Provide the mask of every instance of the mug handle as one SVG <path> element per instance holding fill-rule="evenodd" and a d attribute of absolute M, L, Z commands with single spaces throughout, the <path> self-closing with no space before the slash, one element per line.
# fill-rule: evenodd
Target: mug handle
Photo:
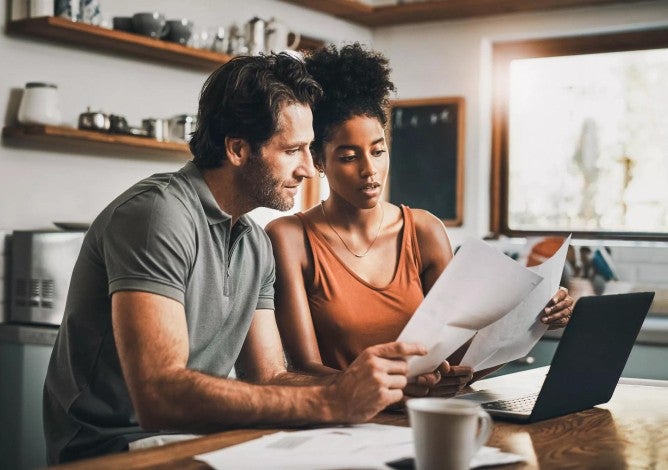
<path fill-rule="evenodd" d="M 299 33 L 295 32 L 291 32 L 291 33 L 294 37 L 293 42 L 286 47 L 291 50 L 296 50 L 300 42 L 301 37 Z"/>
<path fill-rule="evenodd" d="M 164 38 L 169 34 L 170 30 L 170 25 L 166 23 L 161 30 L 158 36 L 158 38 Z"/>
<path fill-rule="evenodd" d="M 479 422 L 479 430 L 478 434 L 474 443 L 474 454 L 487 442 L 490 437 L 492 432 L 493 422 L 492 418 L 487 412 L 483 410 L 479 410 L 478 416 Z"/>

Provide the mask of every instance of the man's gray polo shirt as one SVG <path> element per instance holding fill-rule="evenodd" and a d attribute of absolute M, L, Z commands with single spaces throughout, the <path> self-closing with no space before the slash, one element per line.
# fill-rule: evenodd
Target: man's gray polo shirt
<path fill-rule="evenodd" d="M 122 374 L 113 336 L 111 321 L 111 294 L 118 291 L 133 290 L 154 293 L 177 300 L 185 306 L 189 340 L 188 368 L 219 376 L 228 376 L 241 349 L 255 309 L 273 309 L 274 262 L 270 242 L 264 231 L 247 216 L 242 216 L 231 229 L 231 217 L 221 211 L 197 167 L 191 162 L 178 172 L 154 175 L 136 184 L 112 202 L 96 219 L 87 233 L 73 273 L 64 317 L 49 365 L 44 392 L 44 422 L 49 464 L 126 449 L 128 442 L 157 433 L 139 428 Z"/>

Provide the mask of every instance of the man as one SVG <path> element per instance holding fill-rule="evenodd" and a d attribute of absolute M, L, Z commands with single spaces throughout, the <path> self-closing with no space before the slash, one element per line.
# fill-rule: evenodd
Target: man
<path fill-rule="evenodd" d="M 89 228 L 74 270 L 65 315 L 51 358 L 44 389 L 44 420 L 49 464 L 124 450 L 135 440 L 163 432 L 199 432 L 250 425 L 362 422 L 401 398 L 406 381 L 406 356 L 425 353 L 422 347 L 394 342 L 370 348 L 345 372 L 321 379 L 287 372 L 273 312 L 274 261 L 267 235 L 245 213 L 260 206 L 286 210 L 293 206 L 299 183 L 315 174 L 309 149 L 313 137 L 311 107 L 321 92 L 300 61 L 284 54 L 262 57 L 243 57 L 234 59 L 214 72 L 205 83 L 200 99 L 198 126 L 190 144 L 194 159 L 178 172 L 155 175 L 136 184 L 107 206 Z M 226 379 L 234 364 L 241 380 Z"/>

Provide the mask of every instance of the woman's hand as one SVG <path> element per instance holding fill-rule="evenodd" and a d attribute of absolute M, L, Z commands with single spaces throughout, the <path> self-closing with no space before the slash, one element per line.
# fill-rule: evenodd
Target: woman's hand
<path fill-rule="evenodd" d="M 549 329 L 556 329 L 565 327 L 568 323 L 573 312 L 574 300 L 569 294 L 567 288 L 560 286 L 557 292 L 548 303 L 541 317 L 541 321 L 549 325 Z"/>
<path fill-rule="evenodd" d="M 415 382 L 408 384 L 404 390 L 405 397 L 422 397 L 426 396 L 449 397 L 454 396 L 472 380 L 473 374 L 472 368 L 464 366 L 452 366 L 445 360 L 440 367 L 434 372 L 418 376 Z"/>

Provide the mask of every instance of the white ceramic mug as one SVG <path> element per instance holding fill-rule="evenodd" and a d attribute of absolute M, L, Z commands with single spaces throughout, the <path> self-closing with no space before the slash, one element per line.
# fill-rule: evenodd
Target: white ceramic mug
<path fill-rule="evenodd" d="M 285 24 L 274 18 L 272 18 L 266 26 L 266 52 L 269 53 L 273 52 L 276 53 L 284 52 L 290 50 L 296 50 L 299 44 L 301 38 L 299 33 L 291 32 Z M 287 42 L 291 33 L 293 35 L 293 39 L 292 43 Z"/>
<path fill-rule="evenodd" d="M 469 468 L 471 459 L 480 448 L 490 438 L 492 427 L 492 420 L 489 414 L 482 409 L 479 404 L 465 400 L 448 398 L 419 398 L 408 400 L 407 405 L 411 427 L 413 431 L 415 454 L 415 465 L 418 470 L 435 470 L 439 469 L 458 470 L 464 470 Z"/>

